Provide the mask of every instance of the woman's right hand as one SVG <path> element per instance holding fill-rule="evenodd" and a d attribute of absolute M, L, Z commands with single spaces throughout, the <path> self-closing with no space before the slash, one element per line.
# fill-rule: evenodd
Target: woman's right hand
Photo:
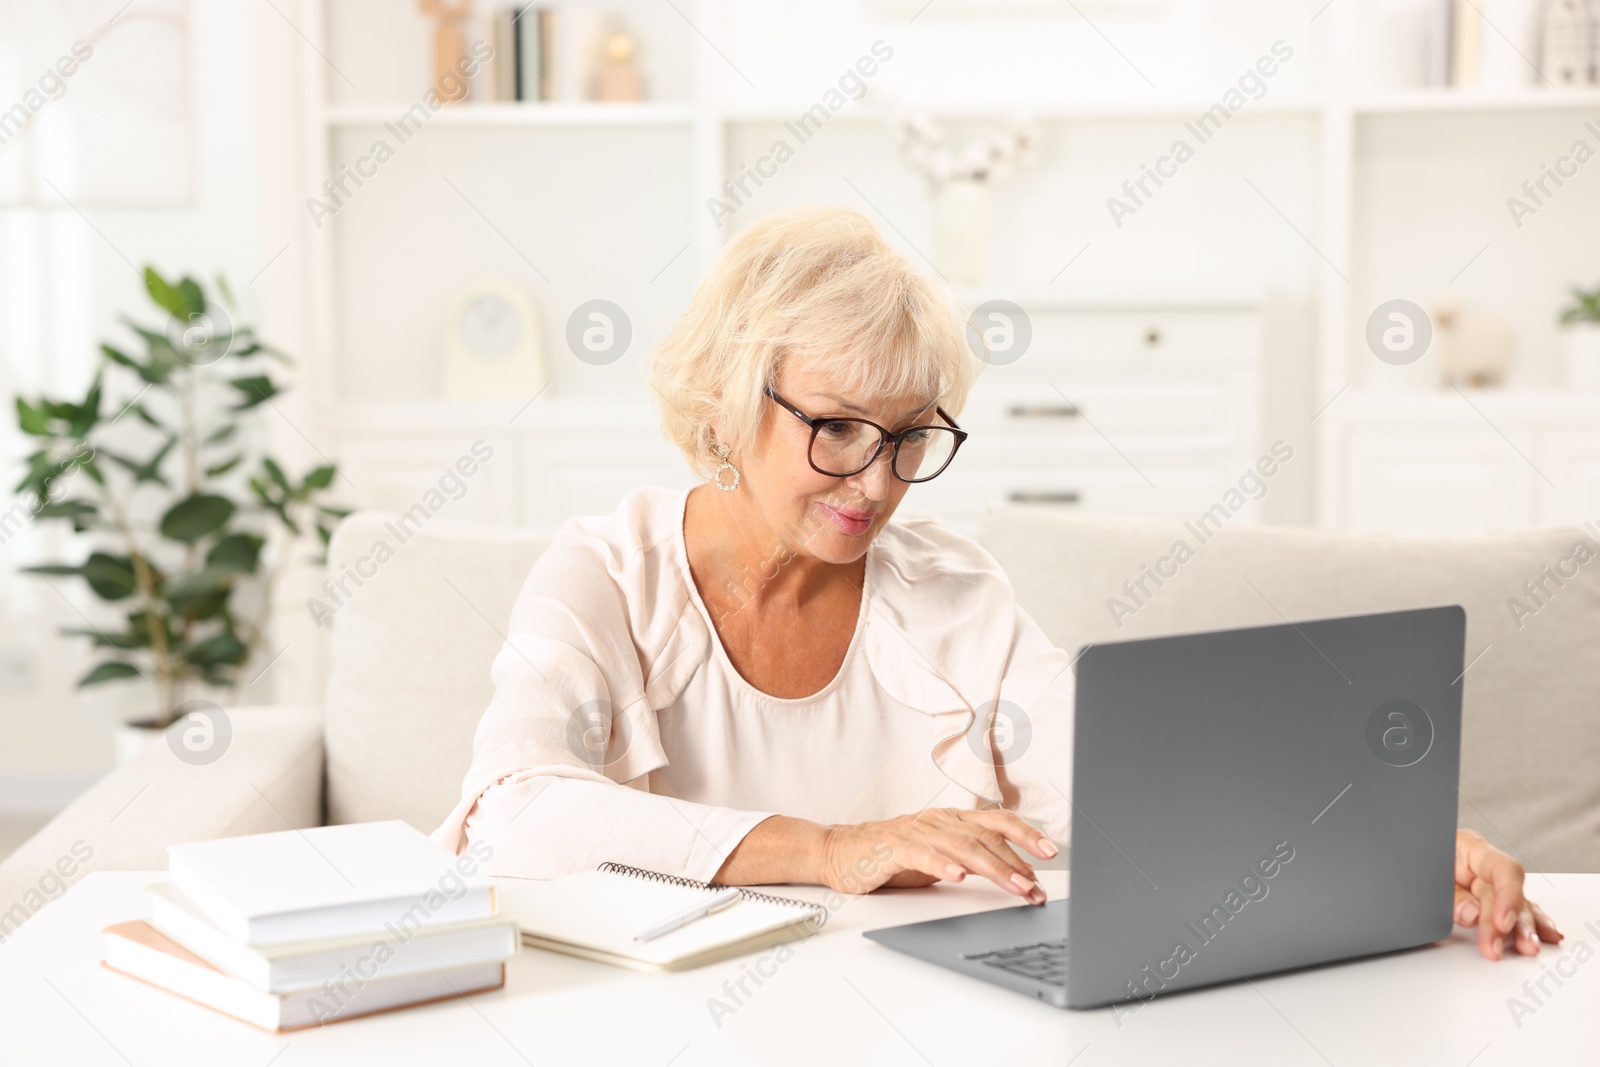
<path fill-rule="evenodd" d="M 823 837 L 820 882 L 840 892 L 864 893 L 880 887 L 923 887 L 941 880 L 960 881 L 969 873 L 985 876 L 1007 891 L 1032 903 L 1043 904 L 1047 897 L 1030 863 L 1011 848 L 1012 843 L 1045 860 L 1058 854 L 1055 844 L 1012 812 L 1001 809 L 973 810 L 950 808 L 931 808 L 887 820 L 827 826 Z"/>

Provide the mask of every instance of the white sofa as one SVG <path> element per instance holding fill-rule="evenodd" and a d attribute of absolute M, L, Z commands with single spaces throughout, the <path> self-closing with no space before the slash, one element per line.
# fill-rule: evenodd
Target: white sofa
<path fill-rule="evenodd" d="M 1074 651 L 1086 642 L 1446 603 L 1461 603 L 1468 614 L 1460 818 L 1537 870 L 1600 871 L 1600 726 L 1594 702 L 1600 670 L 1600 560 L 1558 586 L 1544 576 L 1588 537 L 1577 528 L 1508 535 L 1421 539 L 1227 527 L 1202 544 L 1177 522 L 1089 518 L 1013 506 L 991 514 L 980 537 L 1010 575 L 1024 606 L 1058 645 Z M 453 805 L 467 764 L 473 729 L 490 696 L 488 668 L 523 577 L 548 542 L 548 533 L 432 523 L 401 544 L 385 515 L 362 513 L 342 523 L 330 548 L 330 574 L 370 573 L 333 609 L 333 668 L 325 709 L 249 707 L 230 712 L 235 735 L 225 756 L 207 767 L 189 766 L 158 745 L 108 775 L 0 865 L 0 938 L 87 869 L 163 869 L 168 843 L 334 822 L 400 818 L 430 832 Z M 1169 554 L 1181 536 L 1197 551 L 1157 586 L 1147 577 L 1137 600 L 1122 589 Z M 1523 583 L 1542 581 L 1551 592 L 1535 613 L 1515 615 L 1507 603 L 1516 596 L 1532 607 Z M 1107 601 L 1114 596 L 1134 611 L 1115 619 Z M 379 541 L 394 552 L 376 564 Z"/>

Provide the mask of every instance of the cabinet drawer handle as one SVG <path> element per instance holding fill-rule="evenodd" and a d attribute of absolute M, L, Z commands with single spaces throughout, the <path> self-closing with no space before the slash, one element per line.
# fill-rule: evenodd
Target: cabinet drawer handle
<path fill-rule="evenodd" d="M 1143 338 L 1147 347 L 1154 347 L 1158 346 L 1162 343 L 1163 337 L 1161 330 L 1156 327 L 1148 327 Z"/>
<path fill-rule="evenodd" d="M 1072 505 L 1081 502 L 1080 492 L 1071 490 L 1059 491 L 1019 491 L 1009 492 L 1008 499 L 1011 504 L 1039 504 Z"/>
<path fill-rule="evenodd" d="M 1082 413 L 1080 408 L 1075 404 L 1055 405 L 1025 405 L 1019 404 L 1010 406 L 1008 413 L 1012 418 L 1073 418 L 1080 417 Z"/>

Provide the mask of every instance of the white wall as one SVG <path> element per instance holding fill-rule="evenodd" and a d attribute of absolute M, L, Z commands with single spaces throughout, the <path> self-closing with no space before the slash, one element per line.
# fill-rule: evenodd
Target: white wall
<path fill-rule="evenodd" d="M 984 116 L 954 125 L 957 138 L 991 130 L 994 115 L 1020 103 L 1044 115 L 1037 157 L 995 198 L 994 288 L 1135 293 L 1210 286 L 1268 295 L 1263 432 L 1299 441 L 1312 414 L 1340 384 L 1425 388 L 1437 369 L 1426 361 L 1395 375 L 1358 349 L 1360 321 L 1374 304 L 1395 294 L 1430 300 L 1448 289 L 1511 321 L 1523 343 L 1516 383 L 1549 383 L 1559 282 L 1600 272 L 1591 235 L 1600 229 L 1600 162 L 1521 231 L 1509 226 L 1502 200 L 1568 143 L 1587 112 L 1358 116 L 1349 232 L 1328 233 L 1329 143 L 1330 36 L 1346 15 L 1360 37 L 1353 91 L 1393 88 L 1379 70 L 1396 14 L 1432 0 L 1340 0 L 1313 24 L 1308 5 L 1277 0 L 1144 0 L 1130 13 L 1109 2 L 939 0 L 913 21 L 910 0 L 730 0 L 678 8 L 721 13 L 706 24 L 715 49 L 670 6 L 650 0 L 593 0 L 627 10 L 645 45 L 640 59 L 657 98 L 688 104 L 703 70 L 732 112 L 720 166 L 752 160 L 879 38 L 894 47 L 861 110 L 898 101 Z M 364 149 L 363 127 L 343 125 L 321 153 L 308 149 L 307 93 L 323 83 L 330 104 L 385 106 L 417 100 L 424 82 L 428 30 L 415 4 L 398 0 L 328 0 L 328 41 L 303 0 L 191 0 L 196 172 L 190 203 L 145 207 L 2 206 L 26 156 L 0 146 L 0 394 L 81 389 L 100 338 L 118 335 L 117 315 L 146 304 L 132 263 L 231 278 L 269 337 L 292 353 L 328 355 L 314 377 L 323 402 L 424 402 L 435 395 L 446 298 L 479 278 L 517 277 L 540 302 L 548 350 L 561 350 L 559 311 L 596 295 L 621 300 L 634 314 L 639 343 L 610 369 L 557 360 L 556 388 L 570 397 L 645 399 L 637 360 L 691 292 L 704 256 L 701 134 L 689 120 L 623 130 L 528 125 L 487 141 L 456 127 L 427 129 L 342 211 L 332 232 L 331 277 L 321 277 L 305 205 L 330 167 Z M 141 709 L 136 689 L 72 692 L 89 659 L 82 642 L 54 636 L 74 608 L 16 567 L 39 558 L 73 558 L 72 547 L 29 531 L 0 546 L 0 803 L 55 803 L 109 761 L 108 722 Z M 749 201 L 718 239 L 763 213 L 797 201 L 847 202 L 882 219 L 889 239 L 917 257 L 930 248 L 931 216 L 924 187 L 894 151 L 890 129 L 865 115 L 835 119 Z M 1296 52 L 1252 103 L 1137 214 L 1116 226 L 1105 202 L 1185 131 L 1160 102 L 1216 99 L 1280 39 Z M 75 39 L 117 11 L 121 0 L 55 6 L 0 0 L 0 108 Z M 317 700 L 323 665 L 320 637 L 296 611 L 275 638 L 292 651 L 248 699 Z M 301 468 L 324 450 L 309 382 L 279 403 L 284 417 L 269 426 L 274 452 Z M 1267 522 L 1311 522 L 1315 509 L 1310 462 L 1275 485 L 1262 510 Z M 1502 89 L 1527 79 L 1515 47 L 1490 34 L 1484 66 Z M 1533 0 L 1482 0 L 1481 6 L 1524 47 Z M 21 448 L 8 415 L 0 419 L 1 507 Z M 1350 350 L 1334 354 L 1332 383 L 1315 378 L 1315 348 L 1333 335 Z M 319 301 L 337 301 L 336 329 L 324 336 L 313 313 Z M 1352 281 L 1332 289 L 1325 249 Z M 1456 271 L 1486 242 L 1491 250 L 1455 282 Z M 307 575 L 298 576 L 284 599 L 303 603 Z M 471 207 L 438 181 L 441 171 L 456 180 Z M 1330 306 L 1351 324 L 1323 322 Z"/>
<path fill-rule="evenodd" d="M 154 264 L 166 274 L 226 275 L 244 304 L 260 309 L 259 288 L 249 284 L 271 257 L 263 234 L 263 166 L 260 86 L 255 45 L 263 6 L 246 0 L 197 0 L 191 5 L 196 179 L 191 202 L 164 206 L 81 206 L 82 215 L 44 190 L 38 206 L 0 206 L 0 391 L 8 400 L 0 425 L 4 476 L 0 483 L 0 509 L 10 507 L 22 448 L 9 400 L 14 393 L 80 394 L 95 366 L 98 340 L 128 337 L 117 316 L 126 313 L 151 322 L 144 284 L 132 265 Z M 0 544 L 0 661 L 8 666 L 0 678 L 0 807 L 56 806 L 110 763 L 109 722 L 141 711 L 141 693 L 129 685 L 76 693 L 72 684 L 93 662 L 83 641 L 56 636 L 58 626 L 83 626 L 78 610 L 102 619 L 96 600 L 70 580 L 53 579 L 72 605 L 37 578 L 17 574 L 18 567 L 45 559 L 77 559 L 83 552 L 52 529 L 29 529 Z M 34 78 L 76 40 L 89 36 L 122 6 L 121 1 L 57 6 L 13 1 L 0 5 L 0 98 L 6 107 L 19 96 L 18 78 Z M 91 59 L 69 80 L 66 101 L 126 57 L 116 55 L 124 39 L 137 46 L 137 38 L 112 32 L 97 46 L 99 65 Z M 73 178 L 45 163 L 43 175 L 65 190 Z M 0 160 L 22 150 L 35 129 L 0 149 Z"/>

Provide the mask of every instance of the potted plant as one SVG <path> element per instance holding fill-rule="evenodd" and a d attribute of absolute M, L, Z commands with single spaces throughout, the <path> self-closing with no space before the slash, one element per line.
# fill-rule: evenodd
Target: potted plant
<path fill-rule="evenodd" d="M 1561 349 L 1566 381 L 1569 387 L 1577 389 L 1600 389 L 1600 284 L 1588 292 L 1574 286 L 1569 289 L 1574 300 L 1560 312 L 1559 322 L 1563 328 L 1561 332 Z"/>
<path fill-rule="evenodd" d="M 258 410 L 281 392 L 267 364 L 288 358 L 258 339 L 250 327 L 233 325 L 232 297 L 219 277 L 220 306 L 190 277 L 173 283 L 148 266 L 143 273 L 149 295 L 165 319 L 155 330 L 126 319 L 143 351 L 102 344 L 100 364 L 81 400 L 16 398 L 18 427 L 36 443 L 18 486 L 38 520 L 66 523 L 90 543 L 81 562 L 26 567 L 29 573 L 81 579 L 95 596 L 121 611 L 122 621 L 63 630 L 85 639 L 105 656 L 77 681 L 80 688 L 121 681 L 144 684 L 145 715 L 127 726 L 150 738 L 183 715 L 186 702 L 201 689 L 236 694 L 262 652 L 276 583 L 289 563 L 296 540 L 313 529 L 325 547 L 334 524 L 348 512 L 324 502 L 337 470 L 329 464 L 292 478 L 259 447 Z"/>

